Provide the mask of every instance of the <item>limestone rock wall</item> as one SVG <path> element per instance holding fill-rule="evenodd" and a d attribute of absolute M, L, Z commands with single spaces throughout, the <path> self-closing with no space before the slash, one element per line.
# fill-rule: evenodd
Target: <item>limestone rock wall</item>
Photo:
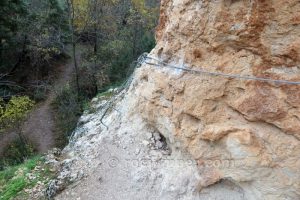
<path fill-rule="evenodd" d="M 218 183 L 222 180 L 230 181 L 237 186 L 242 188 L 247 199 L 300 199 L 300 85 L 277 84 L 192 74 L 178 70 L 159 68 L 145 64 L 137 72 L 133 87 L 138 103 L 134 112 L 140 113 L 144 120 L 166 137 L 169 144 L 174 150 L 178 149 L 187 150 L 197 162 L 200 175 L 199 190 Z M 300 4 L 298 0 L 216 0 L 212 1 L 202 0 L 162 0 L 160 23 L 157 29 L 157 45 L 150 55 L 157 57 L 170 64 L 184 65 L 193 69 L 203 68 L 209 71 L 216 71 L 233 74 L 248 75 L 260 77 L 293 81 L 300 81 Z"/>

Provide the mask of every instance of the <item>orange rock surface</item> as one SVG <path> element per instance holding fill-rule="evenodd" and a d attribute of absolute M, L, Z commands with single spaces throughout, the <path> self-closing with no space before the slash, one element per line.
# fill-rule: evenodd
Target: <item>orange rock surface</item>
<path fill-rule="evenodd" d="M 199 164 L 199 171 L 202 176 L 199 186 L 199 190 L 212 184 L 216 184 L 221 180 L 228 180 L 242 188 L 248 199 L 300 199 L 300 85 L 279 84 L 204 75 L 197 75 L 177 70 L 158 68 L 145 64 L 137 73 L 134 89 L 138 100 L 137 108 L 141 115 L 151 126 L 155 127 L 169 140 L 170 146 L 188 151 Z M 168 63 L 178 65 L 184 65 L 193 69 L 202 68 L 209 71 L 293 81 L 300 81 L 300 3 L 296 0 L 225 0 L 211 1 L 203 0 L 199 1 L 191 0 L 162 0 L 160 23 L 157 29 L 157 46 L 150 54 Z M 214 161 L 220 164 L 206 164 Z"/>

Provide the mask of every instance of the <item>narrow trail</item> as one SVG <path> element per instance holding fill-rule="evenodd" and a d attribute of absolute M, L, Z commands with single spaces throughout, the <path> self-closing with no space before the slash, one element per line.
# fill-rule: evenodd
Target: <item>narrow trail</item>
<path fill-rule="evenodd" d="M 74 65 L 73 60 L 71 57 L 66 63 L 61 65 L 57 67 L 58 73 L 57 71 L 58 76 L 54 82 L 47 96 L 46 100 L 36 105 L 35 109 L 31 112 L 28 118 L 24 124 L 22 128 L 23 135 L 32 143 L 33 143 L 36 149 L 40 153 L 44 153 L 55 146 L 55 131 L 54 133 L 55 126 L 53 112 L 51 104 L 57 95 L 55 89 L 62 87 L 70 80 L 74 71 Z M 18 135 L 14 133 L 10 133 L 5 135 L 0 136 L 0 155 L 8 144 L 14 140 Z M 78 63 L 80 64 L 80 56 L 81 52 L 79 50 L 76 57 Z"/>
<path fill-rule="evenodd" d="M 30 139 L 35 146 L 38 152 L 43 153 L 47 152 L 51 148 L 55 147 L 55 135 L 54 131 L 55 127 L 53 112 L 51 106 L 51 104 L 56 97 L 56 93 L 55 89 L 64 86 L 71 79 L 74 67 L 73 59 L 71 57 L 67 63 L 63 65 L 58 69 L 60 72 L 58 77 L 52 86 L 50 91 L 47 97 L 47 100 L 38 105 L 34 111 L 30 114 L 28 120 L 24 124 L 23 129 L 23 133 L 26 137 Z M 77 62 L 80 63 L 80 51 L 76 56 Z"/>

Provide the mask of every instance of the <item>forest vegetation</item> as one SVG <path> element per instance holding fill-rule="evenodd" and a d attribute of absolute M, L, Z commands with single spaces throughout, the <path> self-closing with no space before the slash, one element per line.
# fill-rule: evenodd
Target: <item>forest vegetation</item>
<path fill-rule="evenodd" d="M 68 143 L 68 138 L 76 126 L 78 118 L 88 106 L 88 101 L 96 95 L 103 92 L 112 87 L 116 87 L 127 78 L 135 60 L 144 52 L 148 52 L 155 46 L 154 30 L 157 23 L 159 7 L 159 1 L 145 0 L 15 0 L 0 0 L 0 7 L 0 136 L 8 135 L 13 132 L 19 136 L 6 145 L 0 159 L 0 170 L 12 165 L 20 164 L 25 160 L 39 153 L 32 142 L 23 134 L 22 125 L 32 110 L 46 101 L 51 90 L 55 90 L 55 97 L 51 103 L 51 107 L 55 123 L 55 136 L 56 146 L 61 148 Z M 72 77 L 58 88 L 54 88 L 55 82 L 59 76 L 59 71 L 66 63 L 72 61 Z"/>

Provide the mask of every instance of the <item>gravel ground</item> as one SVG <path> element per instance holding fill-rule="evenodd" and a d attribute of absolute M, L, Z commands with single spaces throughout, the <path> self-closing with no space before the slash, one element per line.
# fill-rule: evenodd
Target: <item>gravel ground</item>
<path fill-rule="evenodd" d="M 168 138 L 164 138 L 156 129 L 150 126 L 140 117 L 138 113 L 132 113 L 134 102 L 134 96 L 127 96 L 105 119 L 104 123 L 109 126 L 108 130 L 100 123 L 101 113 L 101 109 L 91 114 L 86 114 L 81 117 L 80 124 L 75 133 L 74 142 L 64 150 L 64 154 L 67 159 L 64 162 L 67 170 L 61 172 L 62 177 L 69 176 L 68 180 L 72 179 L 73 184 L 70 185 L 56 197 L 57 200 L 78 199 L 87 200 L 139 200 L 143 199 L 156 200 L 160 199 L 167 200 L 181 199 L 188 200 L 200 199 L 233 200 L 245 199 L 242 190 L 231 183 L 223 182 L 202 190 L 198 190 L 198 184 L 201 177 L 195 161 L 191 159 L 188 153 L 181 152 L 178 147 L 179 144 L 172 141 Z M 94 98 L 94 106 L 96 110 L 104 103 Z"/>

